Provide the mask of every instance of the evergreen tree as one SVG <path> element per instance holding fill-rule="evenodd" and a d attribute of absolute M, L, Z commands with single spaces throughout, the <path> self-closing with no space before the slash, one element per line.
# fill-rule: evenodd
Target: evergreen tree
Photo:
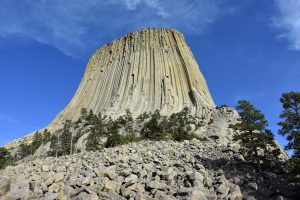
<path fill-rule="evenodd" d="M 63 128 L 62 131 L 60 139 L 60 144 L 62 152 L 63 155 L 67 155 L 71 154 L 73 141 L 71 140 L 73 139 L 71 131 L 70 131 L 72 124 L 70 120 L 67 120 L 65 123 Z"/>
<path fill-rule="evenodd" d="M 92 110 L 93 109 L 89 110 L 89 112 L 86 117 L 87 118 L 85 118 L 88 124 L 88 125 L 92 125 L 95 121 L 95 118 L 98 116 L 95 116 Z"/>
<path fill-rule="evenodd" d="M 280 118 L 284 120 L 278 123 L 278 125 L 282 127 L 281 128 L 278 132 L 280 134 L 284 136 L 285 136 L 288 141 L 288 143 L 286 147 L 287 150 L 293 150 L 293 154 L 291 159 L 290 161 L 293 166 L 296 173 L 300 173 L 300 92 L 289 92 L 287 93 L 283 93 L 281 98 L 280 100 L 282 104 L 283 108 L 283 110 L 281 114 L 280 113 Z"/>
<path fill-rule="evenodd" d="M 31 149 L 30 145 L 23 143 L 22 142 L 18 148 L 17 159 L 21 159 L 31 154 Z"/>
<path fill-rule="evenodd" d="M 43 141 L 43 135 L 41 133 L 37 132 L 34 135 L 32 143 L 29 146 L 30 150 L 30 154 L 34 154 L 37 149 L 42 145 Z"/>
<path fill-rule="evenodd" d="M 86 150 L 89 151 L 96 151 L 101 149 L 101 146 L 99 145 L 99 141 L 101 137 L 105 134 L 105 129 L 104 131 L 105 124 L 101 114 L 100 112 L 97 117 L 95 114 L 93 117 L 93 125 L 91 129 L 91 132 L 87 138 L 86 146 Z"/>
<path fill-rule="evenodd" d="M 143 112 L 145 113 L 141 114 L 136 118 L 138 123 L 141 123 L 145 121 L 145 119 L 149 118 L 150 116 L 147 112 Z"/>
<path fill-rule="evenodd" d="M 44 140 L 44 135 L 39 132 L 36 132 L 33 137 L 33 141 L 29 144 L 22 143 L 19 147 L 17 155 L 18 160 L 19 159 L 21 159 L 29 155 L 30 155 L 34 154 L 39 147 L 43 144 Z M 47 139 L 49 138 L 45 138 L 45 140 Z M 48 137 L 47 135 L 46 137 Z"/>
<path fill-rule="evenodd" d="M 88 113 L 86 108 L 82 108 L 81 111 L 81 116 L 84 120 L 86 118 Z"/>
<path fill-rule="evenodd" d="M 160 123 L 161 117 L 161 116 L 158 110 L 157 110 L 151 115 L 151 119 L 146 123 L 145 124 L 143 129 L 142 132 L 143 137 L 147 139 L 154 140 L 161 140 L 165 138 L 165 131 L 161 125 Z"/>
<path fill-rule="evenodd" d="M 105 147 L 109 148 L 110 147 L 114 147 L 122 144 L 121 134 L 120 136 L 120 134 L 116 132 L 112 132 L 109 136 L 106 142 Z"/>
<path fill-rule="evenodd" d="M 0 170 L 5 168 L 8 164 L 9 165 L 13 163 L 13 158 L 10 153 L 6 148 L 0 147 Z"/>
<path fill-rule="evenodd" d="M 42 139 L 42 143 L 44 144 L 48 143 L 51 139 L 51 133 L 47 130 L 49 129 L 45 129 L 43 132 Z"/>
<path fill-rule="evenodd" d="M 60 134 L 58 130 L 56 133 L 52 135 L 51 140 L 51 151 L 49 153 L 50 156 L 54 156 L 57 157 L 62 155 L 60 140 Z"/>
<path fill-rule="evenodd" d="M 240 153 L 243 153 L 246 159 L 250 162 L 255 164 L 258 172 L 262 172 L 262 164 L 269 164 L 272 159 L 276 160 L 279 152 L 275 145 L 274 140 L 273 141 L 274 136 L 271 131 L 267 129 L 268 123 L 261 111 L 257 109 L 248 101 L 243 100 L 238 102 L 238 104 L 236 107 L 237 111 L 239 112 L 240 118 L 239 122 L 231 127 L 240 132 L 235 136 L 235 139 L 240 141 L 242 145 L 245 149 Z"/>
<path fill-rule="evenodd" d="M 126 109 L 126 113 L 124 118 L 125 118 L 126 123 L 125 124 L 125 129 L 127 132 L 128 133 L 132 133 L 133 131 L 133 119 L 132 114 L 129 109 Z"/>
<path fill-rule="evenodd" d="M 119 133 L 119 129 L 120 127 L 118 123 L 118 120 L 114 122 L 110 117 L 109 128 L 109 134 L 106 142 L 105 147 L 114 147 L 118 145 L 122 144 L 121 135 Z"/>

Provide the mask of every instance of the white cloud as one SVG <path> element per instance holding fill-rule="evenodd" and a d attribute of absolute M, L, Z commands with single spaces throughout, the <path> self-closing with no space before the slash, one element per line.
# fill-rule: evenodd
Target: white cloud
<path fill-rule="evenodd" d="M 275 0 L 276 5 L 278 9 L 278 14 L 274 17 L 273 22 L 274 26 L 276 26 L 281 32 L 281 33 L 278 38 L 283 38 L 288 40 L 290 44 L 291 49 L 298 50 L 300 50 L 300 0 Z"/>
<path fill-rule="evenodd" d="M 22 128 L 28 128 L 32 129 L 33 127 L 27 125 L 18 120 L 15 119 L 5 114 L 1 114 L 0 112 L 0 127 L 10 127 L 10 126 Z"/>
<path fill-rule="evenodd" d="M 229 5 L 230 0 L 223 0 L 221 4 L 219 0 L 200 0 L 198 1 L 190 0 L 106 0 L 24 0 L 20 1 L 16 0 L 0 0 L 0 37 L 20 36 L 32 39 L 56 48 L 65 54 L 77 58 L 84 57 L 101 44 L 124 34 L 129 31 L 150 26 L 179 28 L 185 32 L 190 32 L 196 34 L 201 34 L 206 30 L 209 25 L 213 23 L 224 14 L 231 13 L 233 6 Z"/>

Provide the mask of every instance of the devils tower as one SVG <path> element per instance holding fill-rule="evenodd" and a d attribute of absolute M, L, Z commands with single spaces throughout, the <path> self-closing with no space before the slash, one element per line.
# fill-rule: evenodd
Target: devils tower
<path fill-rule="evenodd" d="M 166 28 L 148 28 L 132 32 L 97 49 L 88 62 L 86 69 L 80 84 L 75 94 L 70 102 L 46 128 L 52 133 L 62 128 L 64 124 L 67 120 L 75 121 L 80 117 L 82 108 L 106 115 L 114 119 L 124 114 L 126 110 L 130 111 L 134 118 L 145 112 L 150 113 L 157 110 L 163 115 L 167 116 L 181 111 L 185 108 L 189 108 L 193 116 L 199 119 L 203 119 L 209 122 L 212 115 L 218 115 L 218 111 L 216 111 L 214 102 L 211 96 L 205 80 L 193 55 L 182 34 L 178 30 Z M 5 146 L 10 149 L 17 147 L 21 143 L 31 143 L 33 133 L 22 138 L 15 140 Z"/>
<path fill-rule="evenodd" d="M 123 37 L 101 47 L 93 54 L 88 63 L 82 80 L 73 98 L 63 111 L 44 129 L 14 141 L 5 146 L 13 156 L 8 155 L 0 168 L 0 199 L 125 199 L 197 199 L 201 200 L 220 199 L 240 200 L 245 199 L 298 199 L 300 184 L 296 185 L 293 180 L 280 171 L 279 163 L 285 163 L 290 157 L 271 140 L 267 149 L 259 149 L 270 158 L 266 163 L 273 168 L 266 167 L 264 177 L 258 173 L 251 156 L 249 161 L 244 158 L 252 149 L 242 146 L 235 138 L 240 132 L 230 125 L 236 125 L 241 119 L 236 111 L 226 106 L 216 107 L 213 101 L 204 78 L 195 59 L 182 34 L 175 29 L 149 28 L 130 33 Z M 268 153 L 274 150 L 281 150 L 276 157 Z"/>
<path fill-rule="evenodd" d="M 209 91 L 205 80 L 194 57 L 183 36 L 179 31 L 173 29 L 157 28 L 148 28 L 130 33 L 123 37 L 101 47 L 91 57 L 87 65 L 84 76 L 75 95 L 69 104 L 53 121 L 48 128 L 51 130 L 55 130 L 61 126 L 66 120 L 77 120 L 80 115 L 81 108 L 91 109 L 96 113 L 100 112 L 109 116 L 114 117 L 124 114 L 126 109 L 129 109 L 135 117 L 142 113 L 157 110 L 166 115 L 181 111 L 185 107 L 190 108 L 195 115 L 199 117 L 205 117 L 215 106 Z"/>

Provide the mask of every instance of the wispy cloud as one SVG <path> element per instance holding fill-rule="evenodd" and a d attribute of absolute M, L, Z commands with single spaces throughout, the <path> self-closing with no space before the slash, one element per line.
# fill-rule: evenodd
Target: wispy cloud
<path fill-rule="evenodd" d="M 288 40 L 290 44 L 290 48 L 296 50 L 300 50 L 300 1 L 298 0 L 274 0 L 278 9 L 278 13 L 277 14 L 273 19 L 273 25 L 278 28 L 281 32 L 282 33 L 278 36 L 281 40 L 283 38 Z"/>
<path fill-rule="evenodd" d="M 26 123 L 14 118 L 9 115 L 2 113 L 0 113 L 0 130 L 1 128 L 0 137 L 0 147 L 6 144 L 14 138 L 17 138 L 21 136 L 20 134 L 32 131 L 33 130 L 37 130 L 37 127 L 35 127 L 28 125 L 28 122 Z"/>
<path fill-rule="evenodd" d="M 23 123 L 20 121 L 9 116 L 10 115 L 2 114 L 0 112 L 0 127 L 7 127 L 11 126 L 12 127 L 16 127 L 23 128 L 34 129 L 35 127 L 30 126 L 24 123 Z"/>
<path fill-rule="evenodd" d="M 78 58 L 84 56 L 91 51 L 98 47 L 98 45 L 105 42 L 104 39 L 111 39 L 121 35 L 125 32 L 140 28 L 152 26 L 165 27 L 173 27 L 196 34 L 203 34 L 209 25 L 213 23 L 222 16 L 232 12 L 234 6 L 230 5 L 230 0 L 221 1 L 217 0 L 203 0 L 199 1 L 189 0 L 111 0 L 40 0 L 0 0 L 0 37 L 19 36 L 29 38 L 56 48 L 65 54 Z"/>

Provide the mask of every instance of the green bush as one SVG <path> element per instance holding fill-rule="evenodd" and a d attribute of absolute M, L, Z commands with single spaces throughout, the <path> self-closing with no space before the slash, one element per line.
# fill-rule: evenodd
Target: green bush
<path fill-rule="evenodd" d="M 19 159 L 21 159 L 29 155 L 31 155 L 35 153 L 38 148 L 42 145 L 48 143 L 50 140 L 51 142 L 51 136 L 50 132 L 46 129 L 42 132 L 44 133 L 36 132 L 33 137 L 33 141 L 29 144 L 22 143 L 19 147 L 17 155 L 18 160 Z"/>
<path fill-rule="evenodd" d="M 141 141 L 141 138 L 137 136 L 134 134 L 129 134 L 125 135 L 121 135 L 121 142 L 122 140 L 121 144 L 126 144 L 134 142 L 138 142 Z"/>
<path fill-rule="evenodd" d="M 53 151 L 51 153 L 52 156 L 57 155 L 57 156 L 64 155 L 71 153 L 72 151 L 70 142 L 74 143 L 85 133 L 79 132 L 73 137 L 69 129 L 71 127 L 80 127 L 80 124 L 85 123 L 82 125 L 90 127 L 90 133 L 87 138 L 86 145 L 86 151 L 96 151 L 101 149 L 104 147 L 115 147 L 115 146 L 139 141 L 143 139 L 158 140 L 163 140 L 170 139 L 178 141 L 189 140 L 194 138 L 202 140 L 204 139 L 190 133 L 190 127 L 186 125 L 194 122 L 192 117 L 188 108 L 184 108 L 181 112 L 175 113 L 168 117 L 161 116 L 157 109 L 153 114 L 144 113 L 137 118 L 135 122 L 140 123 L 145 122 L 140 133 L 142 137 L 138 137 L 133 128 L 134 120 L 130 111 L 127 109 L 125 115 L 121 116 L 116 120 L 106 116 L 102 117 L 100 113 L 97 117 L 91 109 L 88 113 L 86 109 L 82 109 L 81 116 L 76 123 L 69 122 L 69 127 L 66 126 L 51 138 L 51 147 Z M 100 141 L 102 137 L 107 137 L 107 140 L 105 144 L 101 144 Z M 119 133 L 120 128 L 124 128 L 126 134 L 123 135 Z M 144 119 L 148 119 L 146 123 Z"/>
<path fill-rule="evenodd" d="M 157 109 L 151 116 L 151 118 L 147 123 L 146 122 L 142 131 L 142 135 L 144 139 L 157 140 L 161 140 L 165 138 L 165 131 L 161 123 L 160 122 L 161 117 L 159 112 Z"/>
<path fill-rule="evenodd" d="M 13 158 L 10 153 L 6 148 L 0 147 L 0 170 L 5 168 L 6 166 L 14 164 L 13 163 Z"/>
<path fill-rule="evenodd" d="M 105 147 L 109 148 L 110 147 L 114 147 L 122 144 L 121 135 L 116 132 L 113 133 L 109 135 L 105 145 Z"/>
<path fill-rule="evenodd" d="M 105 147 L 109 148 L 110 147 L 114 147 L 120 145 L 126 144 L 134 142 L 137 142 L 141 140 L 141 138 L 136 136 L 137 135 L 133 134 L 121 135 L 117 133 L 112 133 L 114 134 L 109 135 L 108 139 L 105 145 Z"/>

